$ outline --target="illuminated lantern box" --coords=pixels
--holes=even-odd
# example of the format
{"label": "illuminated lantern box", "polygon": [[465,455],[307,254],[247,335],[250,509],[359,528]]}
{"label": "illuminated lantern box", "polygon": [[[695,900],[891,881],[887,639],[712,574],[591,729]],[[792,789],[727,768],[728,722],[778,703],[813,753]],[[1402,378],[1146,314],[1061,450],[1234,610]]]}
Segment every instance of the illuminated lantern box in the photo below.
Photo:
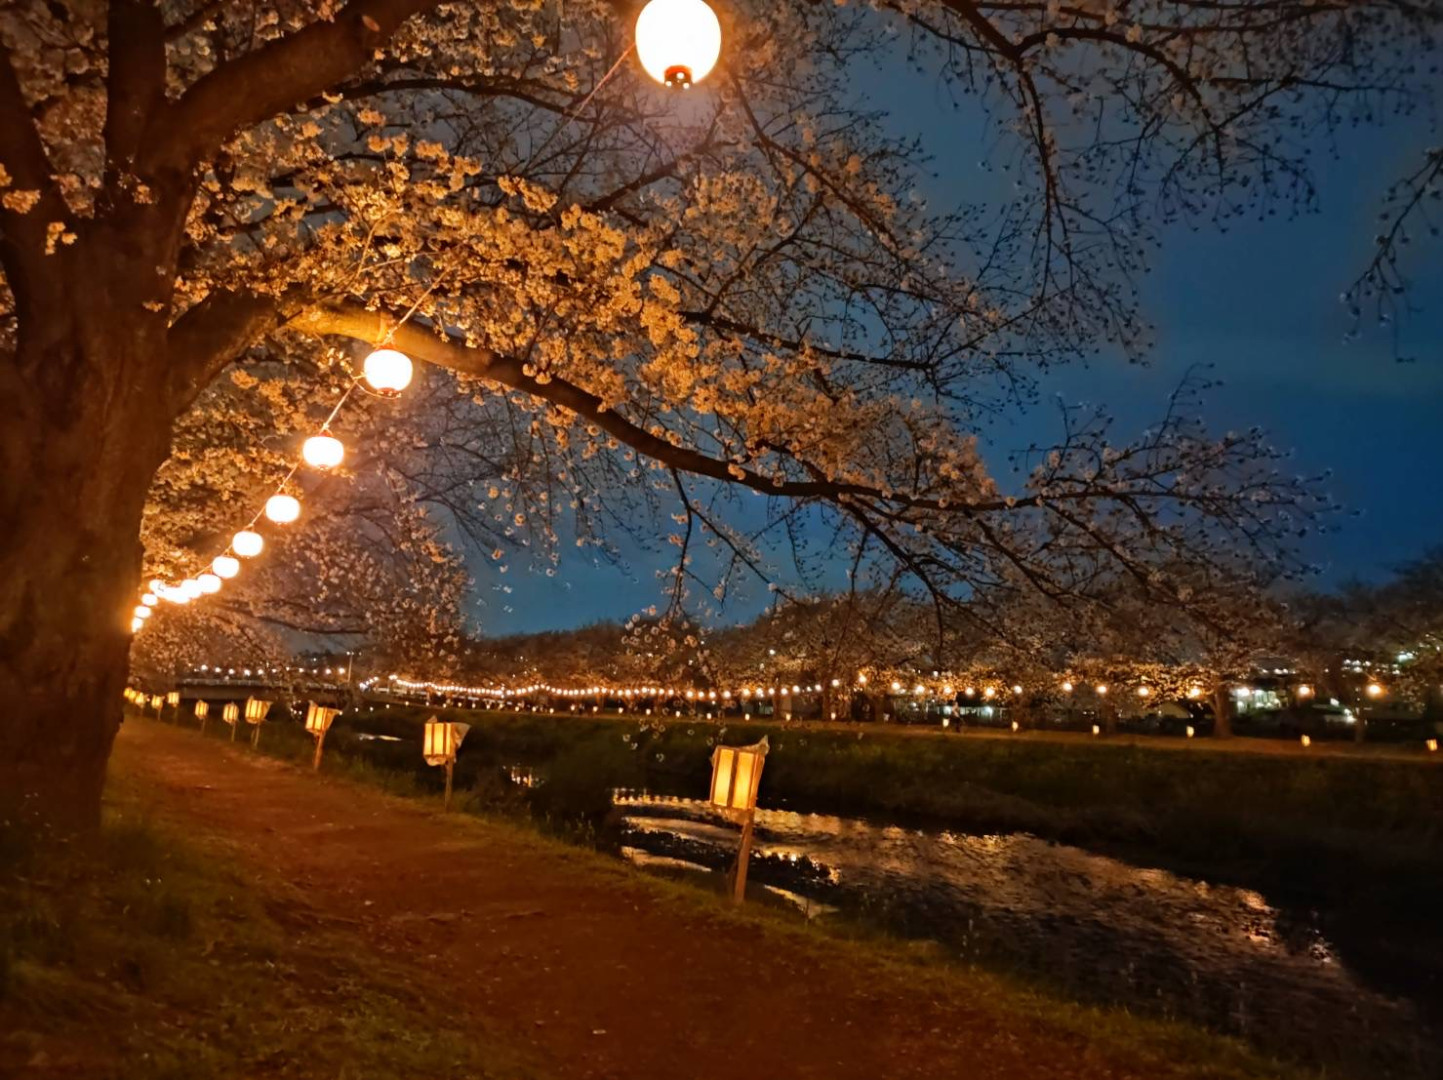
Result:
{"label": "illuminated lantern box", "polygon": [[769,746],[769,739],[765,737],[758,743],[739,747],[717,746],[712,755],[713,771],[710,790],[710,802],[726,817],[741,824],[742,832],[733,881],[733,898],[736,903],[743,902],[750,854],[758,787]]}
{"label": "illuminated lantern box", "polygon": [[425,723],[423,746],[423,755],[428,765],[445,767],[445,782],[444,809],[450,809],[454,765],[459,748],[470,726],[464,723],[439,721],[434,715]]}
{"label": "illuminated lantern box", "polygon": [[305,721],[305,729],[315,737],[316,745],[313,760],[313,771],[318,770],[321,762],[325,737],[333,721],[341,710],[322,706],[312,701],[308,705]]}
{"label": "illuminated lantern box", "polygon": [[252,734],[251,741],[253,747],[258,747],[261,728],[273,703],[264,699],[248,698],[245,705],[245,718],[248,724],[252,725]]}
{"label": "illuminated lantern box", "polygon": [[742,747],[716,746],[712,757],[713,771],[711,784],[710,803],[737,821],[754,811],[759,783],[766,755],[769,749],[769,740],[765,737],[758,743]]}

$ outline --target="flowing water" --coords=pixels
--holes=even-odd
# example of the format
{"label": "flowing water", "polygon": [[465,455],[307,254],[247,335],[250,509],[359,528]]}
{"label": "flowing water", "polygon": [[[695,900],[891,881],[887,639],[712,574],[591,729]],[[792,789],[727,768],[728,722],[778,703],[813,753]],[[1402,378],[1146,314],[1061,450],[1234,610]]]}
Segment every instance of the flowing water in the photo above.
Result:
{"label": "flowing water", "polygon": [[[1443,1060],[1418,1002],[1371,985],[1344,961],[1313,913],[1279,909],[1250,889],[1217,885],[1020,834],[978,835],[835,816],[762,809],[757,813],[749,892],[780,898],[817,920],[852,918],[905,936],[933,940],[960,959],[1035,977],[1079,998],[1179,1017],[1246,1038],[1264,1049],[1309,1061],[1342,1064],[1357,1076],[1443,1077]],[[640,866],[673,874],[724,874],[735,854],[739,833],[695,800],[618,790],[613,801],[623,821],[618,853]]]}

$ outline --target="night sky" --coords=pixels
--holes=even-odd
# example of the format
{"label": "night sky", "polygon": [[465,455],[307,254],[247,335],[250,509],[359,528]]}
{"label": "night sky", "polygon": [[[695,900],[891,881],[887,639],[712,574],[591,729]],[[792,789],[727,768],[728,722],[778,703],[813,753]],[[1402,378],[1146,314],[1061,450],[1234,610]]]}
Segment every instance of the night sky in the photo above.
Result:
{"label": "night sky", "polygon": [[[1171,231],[1143,289],[1147,316],[1158,326],[1156,345],[1146,366],[1106,359],[1053,372],[1043,382],[1038,404],[984,434],[1001,470],[1006,451],[1049,439],[1056,433],[1057,401],[1101,403],[1117,418],[1116,437],[1125,440],[1161,415],[1167,397],[1194,365],[1210,365],[1207,375],[1223,383],[1208,396],[1205,415],[1214,431],[1262,426],[1276,445],[1294,449],[1297,472],[1333,471],[1329,487],[1351,513],[1336,520],[1336,531],[1313,542],[1308,554],[1321,568],[1320,587],[1355,578],[1376,579],[1443,538],[1443,269],[1443,241],[1415,242],[1413,256],[1414,304],[1423,309],[1403,322],[1401,352],[1416,362],[1396,363],[1392,330],[1367,329],[1358,340],[1345,341],[1350,324],[1338,297],[1368,258],[1385,185],[1419,163],[1421,150],[1440,137],[1418,119],[1386,128],[1346,133],[1335,154],[1321,146],[1314,163],[1320,201],[1317,213],[1232,224],[1226,233]],[[623,619],[660,599],[655,570],[668,564],[668,555],[625,550],[625,565],[595,564],[569,547],[556,578],[526,570],[518,558],[503,582],[478,563],[476,623],[489,634],[575,626],[602,619]],[[868,87],[868,100],[918,124],[939,174],[926,191],[935,205],[950,205],[972,196],[967,185],[993,185],[997,178],[979,170],[980,122],[937,101],[935,92],[889,76]],[[768,597],[762,589],[722,613],[727,623],[753,616]]]}

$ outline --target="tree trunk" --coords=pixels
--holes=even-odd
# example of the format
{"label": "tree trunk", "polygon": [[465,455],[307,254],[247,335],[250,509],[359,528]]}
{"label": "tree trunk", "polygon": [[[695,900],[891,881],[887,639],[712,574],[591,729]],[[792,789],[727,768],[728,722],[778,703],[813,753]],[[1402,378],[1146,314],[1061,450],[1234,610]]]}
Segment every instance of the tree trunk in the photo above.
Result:
{"label": "tree trunk", "polygon": [[0,397],[6,412],[0,427],[0,703],[0,802],[4,809],[70,829],[97,826],[107,760],[121,717],[133,605],[137,604],[141,556],[139,537],[142,509],[154,471],[167,453],[171,415],[167,406],[164,322],[126,301],[124,286],[110,286],[135,271],[118,258],[108,274],[97,263],[77,261],[64,296],[27,294],[27,307],[46,316],[21,320],[16,353],[0,353]]}
{"label": "tree trunk", "polygon": [[1232,705],[1228,686],[1220,683],[1214,691],[1213,698],[1214,725],[1213,736],[1217,738],[1229,738],[1232,734]]}

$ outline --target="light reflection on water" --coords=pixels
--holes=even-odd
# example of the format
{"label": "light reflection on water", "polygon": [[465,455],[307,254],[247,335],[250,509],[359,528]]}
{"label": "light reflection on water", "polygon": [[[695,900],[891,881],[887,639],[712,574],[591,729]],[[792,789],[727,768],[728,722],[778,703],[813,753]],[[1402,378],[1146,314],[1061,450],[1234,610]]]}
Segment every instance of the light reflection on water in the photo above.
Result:
{"label": "light reflection on water", "polygon": [[[750,877],[759,887],[783,890],[801,908],[822,905],[908,935],[935,939],[956,955],[1042,976],[1081,996],[1181,1016],[1250,1038],[1265,1047],[1320,1060],[1365,1057],[1367,1075],[1436,1076],[1439,1062],[1412,1003],[1380,994],[1352,973],[1310,916],[1272,907],[1257,891],[1192,879],[1021,834],[981,835],[884,825],[837,816],[758,809]],[[724,870],[737,849],[737,829],[714,818],[703,801],[618,791],[613,799],[623,816],[627,857],[643,864],[658,857],[684,860],[689,866]]]}

